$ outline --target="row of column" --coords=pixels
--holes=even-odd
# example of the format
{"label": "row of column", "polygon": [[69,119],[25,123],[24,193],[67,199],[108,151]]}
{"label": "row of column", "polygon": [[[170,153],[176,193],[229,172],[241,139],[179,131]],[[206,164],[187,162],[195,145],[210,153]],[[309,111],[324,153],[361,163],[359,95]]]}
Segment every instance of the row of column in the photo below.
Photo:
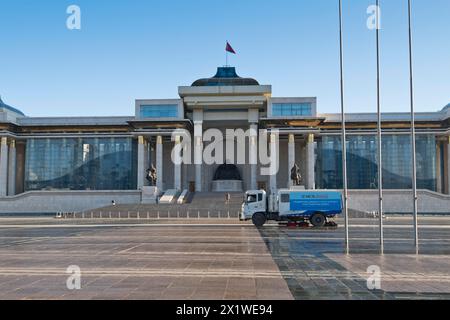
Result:
{"label": "row of column", "polygon": [[[148,154],[148,149],[149,141],[144,138],[144,136],[138,136],[138,163],[137,186],[140,190],[145,184],[146,177],[145,176],[146,170],[150,166],[147,160]],[[163,136],[156,136],[155,167],[157,174],[157,178],[156,187],[161,190],[165,189],[164,188],[163,181],[164,173],[163,150]],[[174,163],[174,188],[180,190],[181,190],[181,163]],[[176,137],[175,145],[179,145],[181,141],[180,137]]]}
{"label": "row of column", "polygon": [[10,196],[15,195],[16,183],[16,141],[13,139],[9,139],[6,137],[1,137],[0,142],[0,197]]}
{"label": "row of column", "polygon": [[[4,136],[1,140],[0,169],[0,196],[15,195],[16,149],[14,140],[10,140],[8,145],[8,139]],[[202,121],[194,122],[194,153],[195,175],[195,189],[198,193],[202,191],[202,170],[203,138]],[[257,189],[257,155],[258,127],[255,122],[250,125],[249,153],[250,167],[250,174],[249,189],[253,190]],[[308,133],[306,143],[306,175],[303,180],[304,184],[307,189],[315,189],[315,156],[314,135]],[[145,184],[145,171],[148,167],[146,164],[146,150],[148,142],[143,136],[139,136],[138,141],[138,173],[137,177],[138,185],[138,189],[142,188]],[[158,176],[157,183],[157,187],[162,190],[164,189],[163,182],[163,136],[156,136],[156,168]],[[294,134],[289,134],[288,139],[288,161],[286,170],[288,174],[288,187],[292,187],[292,182],[290,178],[291,170],[296,162],[296,143]],[[447,137],[446,157],[446,177],[447,193],[450,194],[450,137]],[[181,177],[181,163],[174,163],[174,189],[182,190]],[[277,175],[271,175],[269,181],[271,190],[277,190]],[[275,152],[276,145],[274,139],[271,139],[269,144],[270,152]],[[181,143],[180,137],[175,138],[175,146]],[[280,163],[281,168],[285,167]]]}

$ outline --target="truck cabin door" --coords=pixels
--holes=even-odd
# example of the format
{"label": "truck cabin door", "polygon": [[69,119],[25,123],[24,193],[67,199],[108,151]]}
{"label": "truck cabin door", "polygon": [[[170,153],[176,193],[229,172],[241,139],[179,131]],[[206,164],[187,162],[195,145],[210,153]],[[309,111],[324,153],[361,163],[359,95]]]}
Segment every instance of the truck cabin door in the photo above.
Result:
{"label": "truck cabin door", "polygon": [[254,193],[248,193],[246,197],[246,204],[251,211],[254,212],[261,212],[265,211],[265,208],[263,194],[262,192],[256,192]]}

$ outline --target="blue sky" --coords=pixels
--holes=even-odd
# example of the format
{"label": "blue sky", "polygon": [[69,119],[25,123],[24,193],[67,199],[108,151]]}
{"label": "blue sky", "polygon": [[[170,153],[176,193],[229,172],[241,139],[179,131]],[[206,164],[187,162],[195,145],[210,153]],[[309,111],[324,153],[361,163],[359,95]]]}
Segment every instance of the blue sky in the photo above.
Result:
{"label": "blue sky", "polygon": [[[273,84],[273,96],[317,96],[319,112],[339,112],[338,17],[337,0],[183,0],[56,0],[0,0],[0,92],[5,102],[22,110],[29,116],[64,116],[133,115],[135,98],[176,98],[178,85],[189,85],[198,78],[213,76],[217,67],[225,63],[225,43],[228,39],[238,54],[230,58],[230,64],[236,66],[239,75],[257,78],[260,84]],[[450,0],[413,0],[414,18],[414,52],[416,107],[418,111],[437,111],[450,102],[450,23]],[[367,8],[376,0],[344,0],[345,26],[345,64],[347,109],[351,112],[372,112],[376,110],[375,81],[375,32],[366,28]],[[381,44],[382,48],[382,108],[384,112],[409,111],[409,86],[406,0],[381,0],[382,10]],[[67,7],[73,3],[81,7],[82,30],[71,30],[66,29]]]}

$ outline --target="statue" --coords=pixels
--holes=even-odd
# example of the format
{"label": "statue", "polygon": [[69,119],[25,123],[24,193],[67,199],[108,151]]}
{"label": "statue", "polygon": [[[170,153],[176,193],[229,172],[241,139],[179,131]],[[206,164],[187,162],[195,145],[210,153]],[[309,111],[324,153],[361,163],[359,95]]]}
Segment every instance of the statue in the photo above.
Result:
{"label": "statue", "polygon": [[157,178],[157,173],[156,169],[153,164],[152,164],[150,168],[146,170],[146,178],[150,185],[151,186],[156,186]]}
{"label": "statue", "polygon": [[291,170],[291,180],[293,181],[293,185],[295,186],[299,186],[301,182],[302,178],[300,173],[300,169],[298,165],[296,164],[295,163],[293,167]]}
{"label": "statue", "polygon": [[219,166],[216,171],[213,179],[214,181],[225,180],[242,180],[238,169],[236,165],[226,163]]}

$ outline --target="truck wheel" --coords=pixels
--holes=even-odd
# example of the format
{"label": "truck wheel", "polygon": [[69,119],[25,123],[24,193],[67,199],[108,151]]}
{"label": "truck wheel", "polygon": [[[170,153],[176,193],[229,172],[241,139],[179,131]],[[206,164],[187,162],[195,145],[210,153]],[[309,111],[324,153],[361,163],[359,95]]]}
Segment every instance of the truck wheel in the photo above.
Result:
{"label": "truck wheel", "polygon": [[320,213],[316,213],[312,215],[310,219],[311,224],[315,227],[323,227],[326,223],[326,218],[324,214]]}
{"label": "truck wheel", "polygon": [[266,222],[267,221],[266,216],[262,213],[255,213],[252,217],[252,221],[255,226],[258,227],[262,227]]}

